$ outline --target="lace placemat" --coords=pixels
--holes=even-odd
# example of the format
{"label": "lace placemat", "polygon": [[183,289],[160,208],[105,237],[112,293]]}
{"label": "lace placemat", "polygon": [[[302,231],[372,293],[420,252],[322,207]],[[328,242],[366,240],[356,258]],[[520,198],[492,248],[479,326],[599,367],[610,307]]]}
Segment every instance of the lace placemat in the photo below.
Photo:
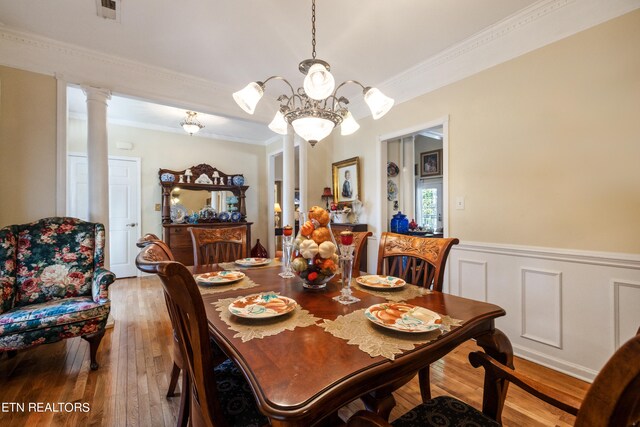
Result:
{"label": "lace placemat", "polygon": [[417,334],[398,332],[375,326],[371,321],[367,320],[364,314],[364,308],[343,316],[339,316],[333,321],[326,319],[318,325],[334,336],[346,340],[349,345],[357,345],[359,349],[373,357],[381,356],[394,361],[396,355],[406,350],[411,350],[417,345],[427,343],[434,340],[443,333],[463,324],[461,320],[454,319],[446,315],[442,315],[442,321],[441,328],[430,332]]}
{"label": "lace placemat", "polygon": [[389,301],[398,302],[405,301],[432,293],[431,290],[418,286],[408,284],[400,289],[385,291],[377,291],[373,289],[362,286],[353,279],[351,285],[354,289],[387,299]]}
{"label": "lace placemat", "polygon": [[237,297],[221,299],[212,303],[220,313],[220,318],[228,325],[230,329],[237,332],[233,338],[240,338],[242,342],[246,342],[252,339],[261,339],[270,336],[276,335],[286,330],[293,330],[297,327],[307,327],[315,324],[321,319],[314,316],[307,310],[303,309],[298,305],[292,312],[285,315],[268,319],[247,319],[238,317],[233,315],[229,312],[228,307]]}
{"label": "lace placemat", "polygon": [[282,265],[282,262],[278,259],[273,259],[270,263],[265,265],[259,266],[243,266],[239,265],[234,262],[227,262],[219,263],[218,266],[222,269],[230,271],[258,269],[271,267],[278,266]]}
{"label": "lace placemat", "polygon": [[241,280],[233,284],[221,285],[202,285],[198,282],[198,288],[201,294],[202,295],[213,294],[225,292],[231,290],[247,289],[259,286],[252,279],[246,276]]}

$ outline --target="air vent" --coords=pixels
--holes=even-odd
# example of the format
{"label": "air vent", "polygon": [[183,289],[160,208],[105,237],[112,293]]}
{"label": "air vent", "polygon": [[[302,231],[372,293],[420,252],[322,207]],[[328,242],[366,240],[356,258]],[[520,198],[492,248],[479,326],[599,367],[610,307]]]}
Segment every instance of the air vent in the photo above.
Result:
{"label": "air vent", "polygon": [[97,15],[106,19],[114,20],[120,23],[120,18],[121,0],[96,0],[97,11]]}

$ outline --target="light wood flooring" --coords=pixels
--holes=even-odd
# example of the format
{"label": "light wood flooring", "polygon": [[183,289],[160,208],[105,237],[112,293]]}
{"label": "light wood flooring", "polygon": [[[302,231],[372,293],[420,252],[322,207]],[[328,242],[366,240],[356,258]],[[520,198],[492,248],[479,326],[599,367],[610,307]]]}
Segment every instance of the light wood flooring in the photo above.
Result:
{"label": "light wood flooring", "polygon": [[[171,329],[159,280],[154,277],[117,280],[111,287],[112,309],[115,326],[107,331],[98,352],[99,369],[91,372],[89,365],[88,343],[79,338],[37,347],[20,352],[12,360],[3,355],[0,359],[0,426],[174,426],[179,397],[165,398],[172,362],[170,357]],[[477,348],[474,343],[468,343],[431,366],[432,395],[452,395],[480,409],[481,405],[483,370],[471,368],[467,360],[467,354]],[[513,386],[509,390],[503,414],[504,426],[565,426],[573,424],[574,418],[533,398]],[[521,359],[516,359],[516,369],[582,399],[589,384]],[[58,412],[12,411],[8,404],[24,402],[26,410],[29,402],[47,403],[70,402],[88,403],[90,412]],[[397,405],[391,416],[392,420],[419,403],[420,395],[416,378],[396,393]],[[340,410],[340,415],[344,418],[363,406],[357,400]]]}

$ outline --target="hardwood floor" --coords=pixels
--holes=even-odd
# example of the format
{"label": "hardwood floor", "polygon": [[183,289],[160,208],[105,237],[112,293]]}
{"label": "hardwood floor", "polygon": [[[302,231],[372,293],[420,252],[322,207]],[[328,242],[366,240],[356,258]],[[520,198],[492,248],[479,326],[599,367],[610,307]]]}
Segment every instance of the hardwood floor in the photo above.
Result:
{"label": "hardwood floor", "polygon": [[[112,308],[115,326],[107,331],[98,352],[99,370],[91,371],[89,366],[88,343],[78,338],[24,350],[11,360],[4,354],[0,360],[0,426],[174,426],[180,397],[165,398],[172,361],[170,355],[171,329],[159,280],[153,277],[118,280],[111,288]],[[476,348],[475,344],[467,343],[446,357],[431,366],[432,391],[434,396],[445,394],[454,396],[481,408],[483,370],[471,368],[467,360],[468,353]],[[509,390],[503,416],[504,426],[567,426],[573,424],[574,418],[541,402],[512,386]],[[550,385],[582,398],[589,384],[521,359],[516,359],[516,369]],[[392,411],[391,420],[419,403],[420,395],[416,378],[396,393],[397,407]],[[89,405],[89,411],[66,412],[63,405],[67,402]],[[356,400],[339,411],[343,419],[363,406]],[[28,410],[29,402],[59,406],[51,408],[40,407],[41,411]],[[25,411],[15,410],[15,404],[24,404]]]}

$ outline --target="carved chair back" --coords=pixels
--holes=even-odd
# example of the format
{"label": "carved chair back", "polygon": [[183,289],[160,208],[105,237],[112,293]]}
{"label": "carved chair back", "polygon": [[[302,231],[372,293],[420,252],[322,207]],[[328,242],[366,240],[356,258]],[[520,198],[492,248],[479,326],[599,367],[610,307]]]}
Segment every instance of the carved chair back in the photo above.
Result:
{"label": "carved chair back", "polygon": [[247,256],[247,229],[244,225],[239,227],[218,228],[200,228],[192,227],[188,228],[192,238],[194,254],[194,266],[233,261]]}
{"label": "carved chair back", "polygon": [[183,264],[170,260],[159,241],[152,241],[143,248],[136,260],[136,264],[141,271],[157,275],[161,280],[174,332],[177,337],[176,344],[178,345],[192,384],[190,400],[191,404],[190,414],[195,424],[212,426],[217,425],[227,425],[220,408],[214,373],[214,360],[211,348],[205,310],[201,295],[191,273]]}
{"label": "carved chair back", "polygon": [[456,238],[428,238],[383,232],[381,238],[378,255],[377,274],[389,275],[401,278],[409,283],[438,291],[442,291],[444,271],[447,258],[452,246],[460,241]]}
{"label": "carved chair back", "polygon": [[[354,256],[353,262],[352,277],[354,278],[360,276],[360,265],[363,251],[367,244],[367,238],[373,234],[372,232],[353,232]],[[340,244],[340,231],[333,230],[335,240],[338,245]]]}

